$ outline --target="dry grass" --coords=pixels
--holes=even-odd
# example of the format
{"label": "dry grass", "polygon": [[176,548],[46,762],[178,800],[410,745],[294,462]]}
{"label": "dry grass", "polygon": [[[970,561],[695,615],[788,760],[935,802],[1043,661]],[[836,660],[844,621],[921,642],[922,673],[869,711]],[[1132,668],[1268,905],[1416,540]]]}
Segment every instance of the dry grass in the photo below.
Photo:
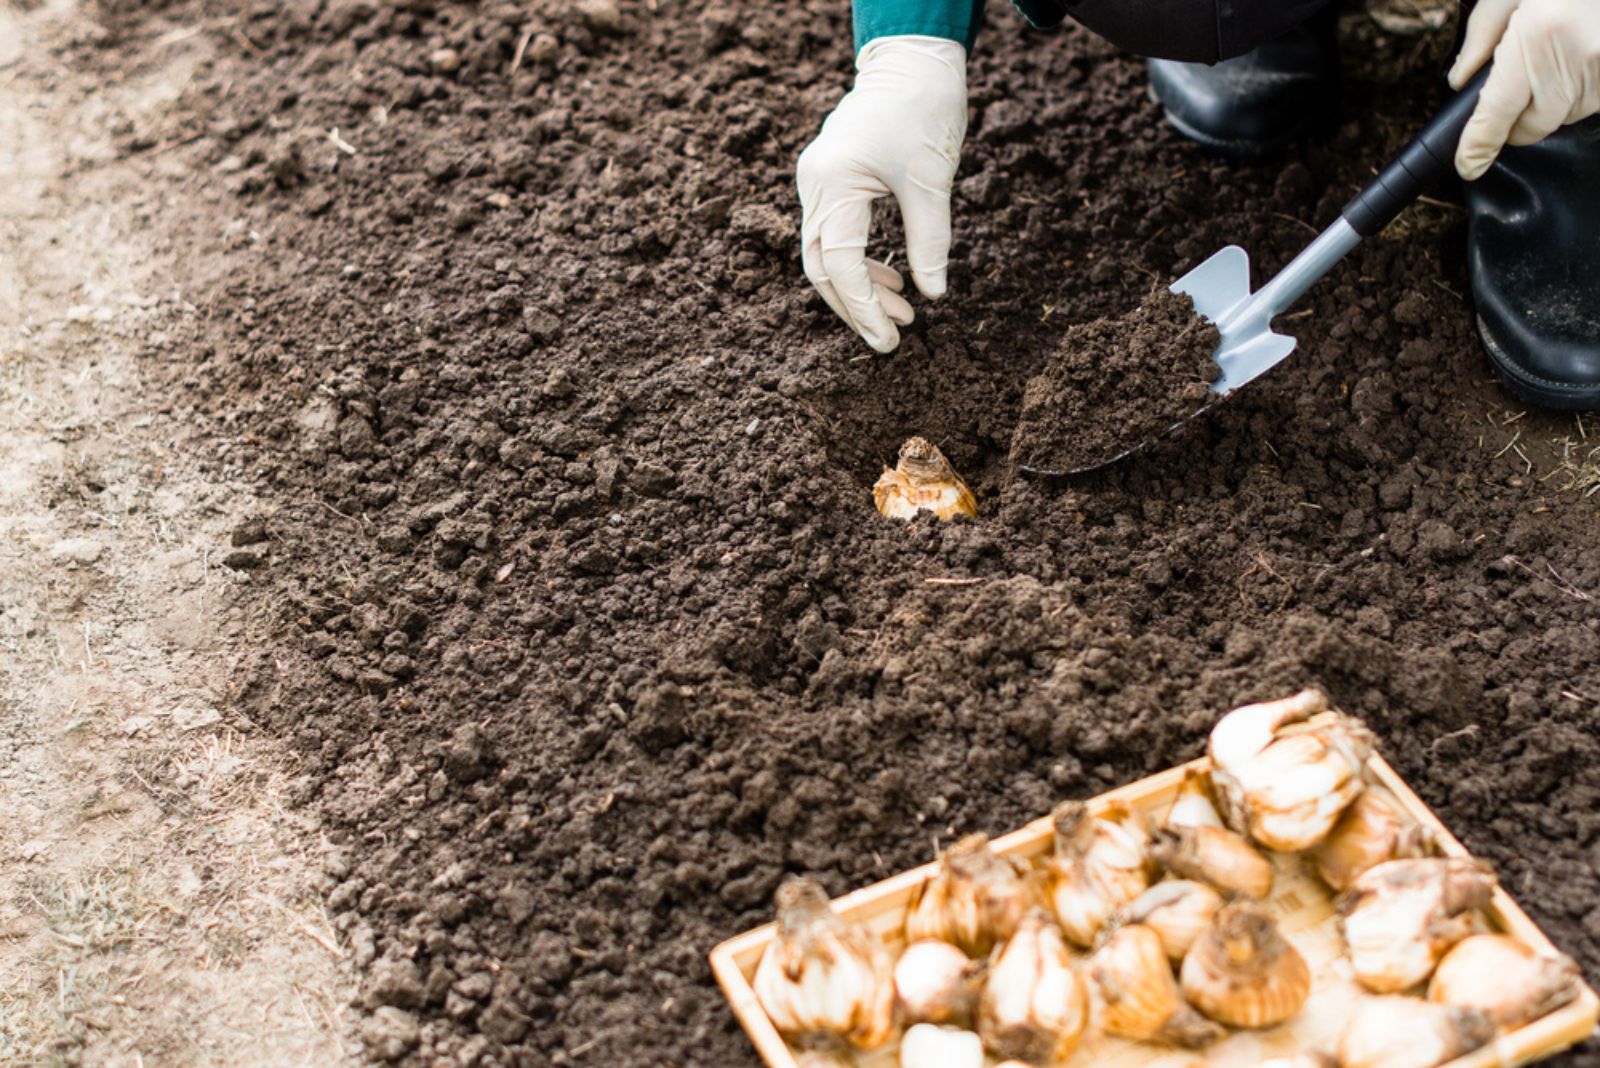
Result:
{"label": "dry grass", "polygon": [[0,1063],[10,1066],[129,1063],[304,1065],[337,1063],[345,992],[342,982],[343,955],[308,873],[320,868],[321,843],[307,837],[282,804],[283,779],[226,734],[174,749],[169,763],[144,777],[182,787],[182,801],[168,805],[153,827],[136,811],[117,821],[139,827],[140,834],[106,834],[90,819],[58,854],[35,857],[10,893],[17,914],[7,928],[14,940],[0,956]]}
{"label": "dry grass", "polygon": [[[106,150],[72,163],[68,152],[101,144],[119,117],[151,118],[187,84],[205,35],[173,38],[149,64],[110,80],[59,65],[43,34],[76,32],[73,4],[60,0],[32,17],[0,4],[0,35],[21,33],[28,47],[0,81],[0,741],[0,1064],[6,1068],[331,1067],[355,1060],[343,1016],[352,981],[320,900],[324,845],[289,804],[281,754],[263,740],[230,730],[223,718],[242,655],[268,637],[247,609],[246,588],[208,562],[250,501],[237,486],[218,484],[199,469],[184,426],[166,419],[141,381],[136,354],[147,339],[193,309],[155,298],[164,264],[131,223],[151,194],[147,177]],[[91,539],[100,550],[80,563],[55,559],[49,549],[67,539]]]}
{"label": "dry grass", "polygon": [[1600,493],[1600,416],[1590,413],[1561,414],[1523,409],[1504,409],[1485,411],[1484,420],[1490,430],[1478,436],[1478,444],[1493,462],[1512,465],[1518,476],[1536,481],[1546,491],[1588,499]]}
{"label": "dry grass", "polygon": [[128,867],[109,867],[58,875],[37,875],[24,882],[23,893],[43,922],[41,943],[20,969],[0,979],[0,1062],[19,1065],[60,1063],[56,1056],[67,1048],[60,1039],[83,1027],[108,1024],[103,1009],[111,996],[95,961],[136,952],[142,938],[147,949],[153,928],[149,908],[141,903],[135,887],[135,872]]}
{"label": "dry grass", "polygon": [[1600,416],[1588,413],[1579,413],[1573,417],[1574,429],[1570,434],[1551,439],[1550,444],[1557,457],[1554,469],[1545,476],[1559,491],[1576,493],[1586,498],[1593,497],[1600,489]]}

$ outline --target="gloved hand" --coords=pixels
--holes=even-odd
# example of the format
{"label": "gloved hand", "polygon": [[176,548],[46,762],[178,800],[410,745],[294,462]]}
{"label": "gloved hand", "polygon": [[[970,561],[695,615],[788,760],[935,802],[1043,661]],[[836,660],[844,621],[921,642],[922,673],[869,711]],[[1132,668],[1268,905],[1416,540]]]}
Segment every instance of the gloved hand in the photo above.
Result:
{"label": "gloved hand", "polygon": [[1479,0],[1469,19],[1463,48],[1449,74],[1450,85],[1459,90],[1493,54],[1495,65],[1482,90],[1480,100],[1460,139],[1454,163],[1463,179],[1476,180],[1490,167],[1504,145],[1531,145],[1563,126],[1600,112],[1600,0]]}
{"label": "gloved hand", "polygon": [[924,36],[891,36],[872,41],[858,54],[856,83],[824,123],[818,137],[800,154],[797,181],[803,211],[802,234],[804,272],[831,308],[875,350],[889,353],[899,344],[899,328],[915,318],[898,271],[866,257],[874,199],[893,195],[898,201],[906,235],[908,264],[917,287],[928,299],[944,294],[951,237],[950,194],[967,125],[965,49],[959,42]]}

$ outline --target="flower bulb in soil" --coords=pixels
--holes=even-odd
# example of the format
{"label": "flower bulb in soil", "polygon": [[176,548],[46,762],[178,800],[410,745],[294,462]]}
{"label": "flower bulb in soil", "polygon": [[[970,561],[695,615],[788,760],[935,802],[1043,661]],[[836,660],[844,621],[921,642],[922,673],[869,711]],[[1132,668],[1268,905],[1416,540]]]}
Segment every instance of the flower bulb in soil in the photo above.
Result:
{"label": "flower bulb in soil", "polygon": [[1009,457],[1014,464],[1050,470],[1071,471],[1099,465],[1136,446],[1158,438],[1207,405],[1213,399],[1209,387],[1221,374],[1212,357],[1222,338],[1216,327],[1195,312],[1191,298],[1157,285],[1131,314],[1118,318],[1094,320],[1071,327],[1038,373],[1027,382]]}
{"label": "flower bulb in soil", "polygon": [[886,467],[873,488],[874,503],[880,513],[889,518],[912,519],[921,511],[931,512],[944,522],[958,515],[974,518],[977,514],[976,500],[965,482],[955,471],[938,447],[922,437],[913,437],[902,443],[895,468]]}

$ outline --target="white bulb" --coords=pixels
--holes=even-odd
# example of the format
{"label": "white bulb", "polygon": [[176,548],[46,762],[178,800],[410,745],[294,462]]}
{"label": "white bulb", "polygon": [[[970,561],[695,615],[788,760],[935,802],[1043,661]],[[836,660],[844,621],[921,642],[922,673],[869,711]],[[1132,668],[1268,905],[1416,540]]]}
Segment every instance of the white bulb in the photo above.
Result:
{"label": "white bulb", "polygon": [[984,1055],[981,1040],[976,1033],[962,1029],[929,1024],[917,1024],[906,1031],[901,1044],[900,1057],[901,1068],[982,1068]]}

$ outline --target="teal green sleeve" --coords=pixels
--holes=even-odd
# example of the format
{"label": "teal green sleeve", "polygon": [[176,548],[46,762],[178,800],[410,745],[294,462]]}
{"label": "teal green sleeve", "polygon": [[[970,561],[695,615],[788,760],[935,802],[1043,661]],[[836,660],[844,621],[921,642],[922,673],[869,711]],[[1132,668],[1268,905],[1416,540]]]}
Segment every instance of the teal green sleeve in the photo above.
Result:
{"label": "teal green sleeve", "polygon": [[857,52],[875,38],[902,35],[918,35],[936,37],[961,42],[970,52],[982,18],[984,0],[853,0],[854,41]]}

